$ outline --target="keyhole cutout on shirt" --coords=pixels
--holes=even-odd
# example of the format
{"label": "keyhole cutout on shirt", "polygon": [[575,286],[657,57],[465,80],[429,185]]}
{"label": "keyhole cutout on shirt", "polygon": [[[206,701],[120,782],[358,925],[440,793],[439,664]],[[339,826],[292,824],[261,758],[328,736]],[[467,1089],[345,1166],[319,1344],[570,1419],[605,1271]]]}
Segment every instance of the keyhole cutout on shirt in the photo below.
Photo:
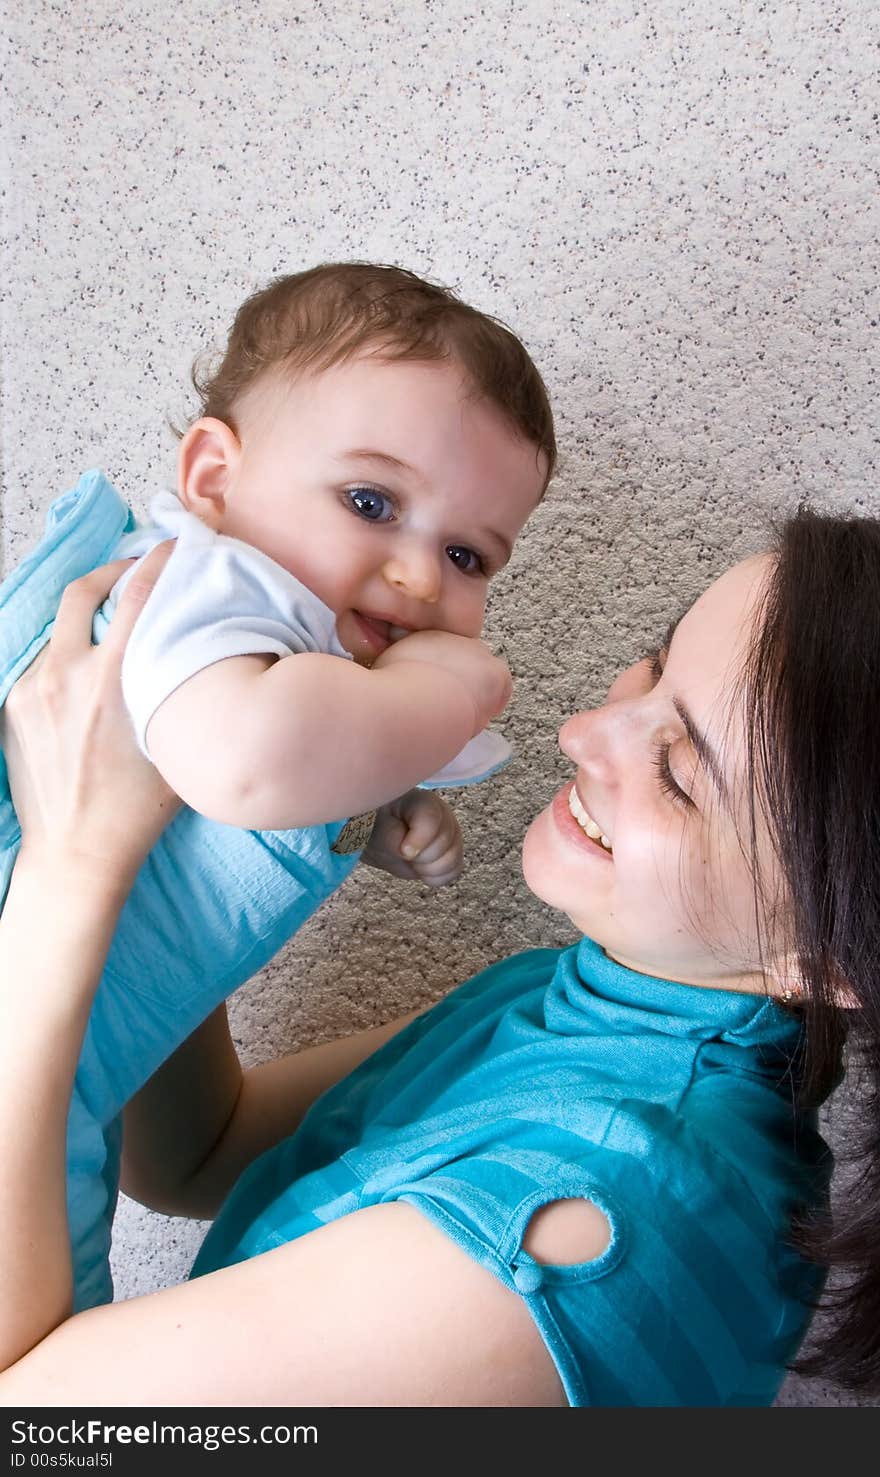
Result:
{"label": "keyhole cutout on shirt", "polygon": [[536,1262],[561,1266],[577,1264],[594,1260],[606,1251],[611,1241],[611,1228],[607,1216],[595,1203],[583,1198],[569,1198],[549,1202],[538,1208],[532,1216],[525,1231],[522,1243],[523,1248]]}

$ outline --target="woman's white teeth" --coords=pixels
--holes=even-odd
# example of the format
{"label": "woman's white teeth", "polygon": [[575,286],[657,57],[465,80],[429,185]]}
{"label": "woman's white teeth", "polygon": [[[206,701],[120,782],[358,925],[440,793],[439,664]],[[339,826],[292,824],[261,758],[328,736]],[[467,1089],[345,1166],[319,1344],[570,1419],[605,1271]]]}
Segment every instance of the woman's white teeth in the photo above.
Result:
{"label": "woman's white teeth", "polygon": [[600,843],[605,850],[612,852],[612,845],[610,839],[601,830],[600,826],[589,816],[581,802],[575,787],[572,786],[569,793],[569,808],[572,815],[586,835],[591,839]]}

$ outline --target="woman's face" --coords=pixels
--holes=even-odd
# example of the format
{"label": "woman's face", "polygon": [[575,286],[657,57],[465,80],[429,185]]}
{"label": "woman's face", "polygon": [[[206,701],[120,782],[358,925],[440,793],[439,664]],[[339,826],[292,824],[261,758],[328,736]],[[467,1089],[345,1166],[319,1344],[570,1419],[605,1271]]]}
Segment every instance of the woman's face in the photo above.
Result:
{"label": "woman's face", "polygon": [[[578,767],[575,776],[531,825],[524,843],[523,870],[533,893],[568,914],[580,931],[597,940],[611,957],[638,971],[689,983],[749,989],[765,989],[759,962],[752,868],[741,839],[749,836],[748,796],[744,793],[745,734],[739,697],[741,664],[751,635],[751,617],[772,564],[766,554],[740,563],[715,582],[678,622],[660,649],[618,676],[601,708],[571,717],[560,731],[560,746]],[[773,864],[765,834],[758,839],[764,882],[773,881]]]}

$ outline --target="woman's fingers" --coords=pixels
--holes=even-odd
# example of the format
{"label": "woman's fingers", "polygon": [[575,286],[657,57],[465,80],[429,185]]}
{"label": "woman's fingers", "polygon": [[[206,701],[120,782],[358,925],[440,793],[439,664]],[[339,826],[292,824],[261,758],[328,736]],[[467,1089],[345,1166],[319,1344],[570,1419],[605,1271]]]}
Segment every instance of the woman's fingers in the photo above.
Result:
{"label": "woman's fingers", "polygon": [[[132,560],[118,560],[94,570],[69,584],[62,595],[50,642],[50,654],[63,662],[81,654],[92,644],[92,627],[95,614],[114,586],[131,567]],[[131,576],[123,592],[102,647],[106,658],[114,655],[120,658],[133,628],[171,553],[173,541],[165,541],[144,558]]]}
{"label": "woman's fingers", "polygon": [[64,660],[76,655],[91,644],[93,619],[96,611],[117,581],[131,566],[131,560],[119,560],[94,570],[69,584],[62,595],[50,642],[50,648],[53,654]]}
{"label": "woman's fingers", "polygon": [[104,877],[114,889],[129,888],[142,861],[175,811],[177,802],[160,774],[139,750],[121,689],[122,654],[129,635],[169,555],[168,544],[135,568],[102,644],[92,645],[92,621],[95,611],[119,577],[131,569],[131,561],[116,561],[73,583],[65,593],[50,643],[12,690],[4,710],[7,721],[4,747],[8,762],[12,797],[30,855],[44,855]]}
{"label": "woman's fingers", "polygon": [[170,540],[156,546],[139,564],[130,577],[123,591],[103,643],[107,652],[121,657],[132,631],[170,556],[174,546],[174,542]]}

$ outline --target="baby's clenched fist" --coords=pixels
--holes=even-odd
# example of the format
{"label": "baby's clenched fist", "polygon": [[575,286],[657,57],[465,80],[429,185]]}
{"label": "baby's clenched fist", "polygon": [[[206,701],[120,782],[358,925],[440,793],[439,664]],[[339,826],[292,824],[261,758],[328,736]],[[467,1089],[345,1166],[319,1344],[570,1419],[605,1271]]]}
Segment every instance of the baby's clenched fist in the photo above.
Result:
{"label": "baby's clenched fist", "polygon": [[463,865],[463,844],[458,822],[452,809],[436,792],[415,788],[379,810],[370,840],[363,853],[364,861],[397,877],[419,881],[427,886],[440,887],[460,877]]}

